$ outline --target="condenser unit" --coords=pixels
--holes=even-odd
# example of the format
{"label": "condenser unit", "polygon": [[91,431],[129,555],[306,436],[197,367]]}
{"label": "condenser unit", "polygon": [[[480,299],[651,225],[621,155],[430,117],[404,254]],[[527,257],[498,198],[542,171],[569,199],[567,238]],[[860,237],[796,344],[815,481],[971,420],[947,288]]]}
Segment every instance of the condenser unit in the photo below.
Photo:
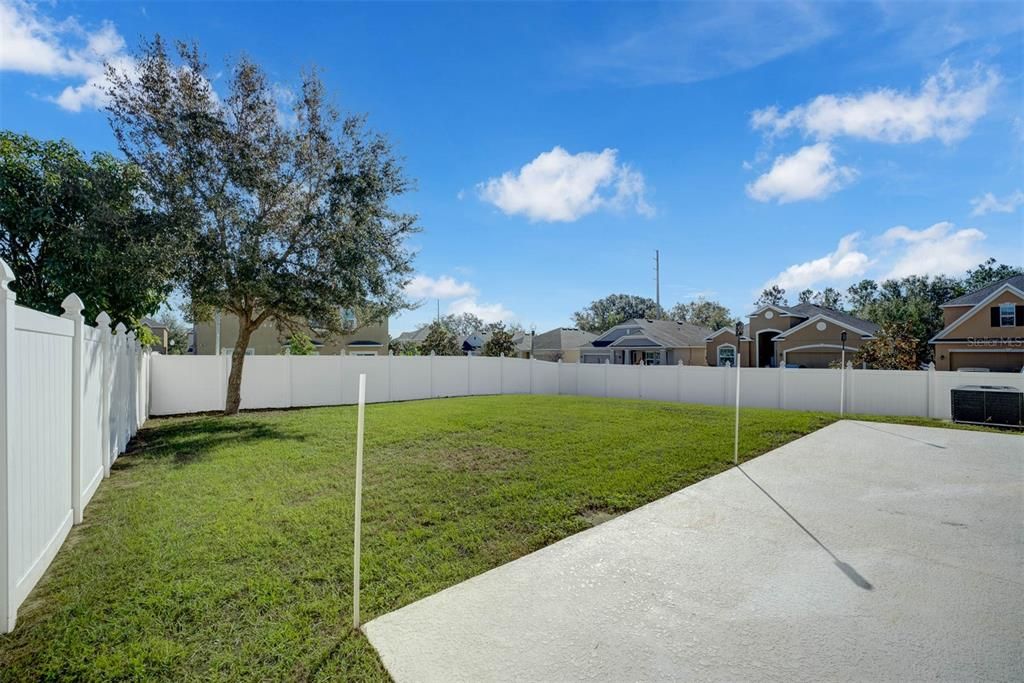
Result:
{"label": "condenser unit", "polygon": [[968,385],[951,389],[952,417],[955,422],[998,426],[1019,427],[1024,426],[1024,392],[1014,386]]}

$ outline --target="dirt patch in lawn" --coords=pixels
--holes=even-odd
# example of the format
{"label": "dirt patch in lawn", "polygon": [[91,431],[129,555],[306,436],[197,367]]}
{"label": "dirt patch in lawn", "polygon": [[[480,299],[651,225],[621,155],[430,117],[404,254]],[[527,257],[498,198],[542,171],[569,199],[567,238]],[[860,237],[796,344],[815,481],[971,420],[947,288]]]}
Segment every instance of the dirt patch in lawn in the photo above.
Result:
{"label": "dirt patch in lawn", "polygon": [[623,513],[609,507],[601,506],[589,506],[580,510],[578,514],[591,526],[595,526],[611,520]]}
{"label": "dirt patch in lawn", "polygon": [[448,447],[435,448],[422,452],[421,457],[441,469],[452,471],[494,471],[509,468],[525,460],[529,456],[525,451],[492,445],[480,446]]}

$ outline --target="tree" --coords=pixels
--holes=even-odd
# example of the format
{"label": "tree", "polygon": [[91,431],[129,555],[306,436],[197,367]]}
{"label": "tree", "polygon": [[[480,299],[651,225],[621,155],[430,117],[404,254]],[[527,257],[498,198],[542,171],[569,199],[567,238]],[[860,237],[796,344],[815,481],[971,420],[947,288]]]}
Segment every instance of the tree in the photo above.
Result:
{"label": "tree", "polygon": [[3,130],[0,134],[0,257],[10,265],[15,276],[19,304],[54,314],[61,314],[61,302],[69,293],[77,293],[86,304],[90,319],[105,310],[113,320],[138,330],[140,318],[154,313],[170,293],[182,243],[174,224],[167,221],[146,199],[141,169],[101,152],[88,159],[67,141],[44,141]]}
{"label": "tree", "polygon": [[852,314],[863,319],[868,319],[868,311],[872,303],[876,300],[878,293],[878,285],[874,280],[864,279],[848,288],[847,293],[847,298],[850,304]]}
{"label": "tree", "polygon": [[578,328],[585,331],[599,334],[614,326],[631,319],[652,318],[657,316],[657,304],[651,299],[629,294],[613,294],[601,299],[593,301],[589,306],[573,314],[574,325]]}
{"label": "tree", "polygon": [[755,307],[760,307],[766,305],[787,306],[788,302],[785,296],[786,290],[777,285],[773,285],[764,289],[758,298],[754,303]]}
{"label": "tree", "polygon": [[433,353],[440,356],[451,356],[462,355],[462,350],[459,346],[456,336],[453,331],[448,328],[441,322],[432,323],[424,340],[419,346],[420,353],[427,355]]}
{"label": "tree", "polygon": [[223,97],[215,93],[197,45],[178,44],[175,59],[159,36],[142,46],[135,74],[108,67],[110,121],[122,153],[141,169],[151,203],[184,229],[189,250],[181,280],[195,319],[208,319],[217,309],[236,314],[240,326],[227,383],[225,414],[237,413],[245,352],[254,331],[270,319],[280,328],[296,331],[313,322],[328,335],[346,331],[342,310],[359,310],[361,323],[375,322],[409,305],[401,292],[411,270],[411,256],[404,239],[417,230],[415,216],[393,210],[389,203],[411,187],[386,138],[368,131],[363,117],[342,115],[330,104],[316,71],[305,73],[290,117],[280,115],[273,87],[260,67],[242,56],[234,66]]}
{"label": "tree", "polygon": [[963,283],[965,293],[979,289],[1012,276],[1024,274],[1024,268],[1002,264],[998,264],[995,258],[989,258],[975,268],[967,270]]}
{"label": "tree", "polygon": [[494,357],[501,356],[513,357],[517,355],[517,351],[513,331],[505,329],[503,324],[498,323],[490,332],[490,336],[484,344],[482,350],[482,355]]}
{"label": "tree", "polygon": [[828,287],[822,291],[815,294],[811,303],[815,305],[834,310],[841,311],[843,302],[842,294],[837,290],[831,287]]}
{"label": "tree", "polygon": [[449,314],[442,317],[440,322],[457,335],[467,335],[473,332],[483,330],[485,326],[484,321],[473,313],[466,312],[459,314]]}
{"label": "tree", "polygon": [[316,355],[316,348],[309,336],[304,333],[299,331],[291,332],[289,343],[289,354],[295,356],[303,356]]}
{"label": "tree", "polygon": [[869,367],[877,369],[900,370],[916,370],[919,366],[919,341],[914,335],[911,325],[905,322],[894,322],[883,325],[873,338],[864,342],[854,355],[852,361],[854,365],[865,364]]}
{"label": "tree", "polygon": [[804,304],[811,303],[815,294],[813,290],[808,288],[803,290],[799,293],[798,298],[799,303]]}
{"label": "tree", "polygon": [[677,303],[669,312],[669,317],[674,320],[680,320],[713,330],[717,330],[724,327],[732,326],[734,319],[729,309],[717,301],[709,300],[702,296],[695,300],[687,303]]}
{"label": "tree", "polygon": [[180,355],[188,353],[189,345],[189,332],[187,328],[172,311],[166,311],[156,318],[160,324],[164,325],[168,332],[168,346],[167,351],[168,355]]}

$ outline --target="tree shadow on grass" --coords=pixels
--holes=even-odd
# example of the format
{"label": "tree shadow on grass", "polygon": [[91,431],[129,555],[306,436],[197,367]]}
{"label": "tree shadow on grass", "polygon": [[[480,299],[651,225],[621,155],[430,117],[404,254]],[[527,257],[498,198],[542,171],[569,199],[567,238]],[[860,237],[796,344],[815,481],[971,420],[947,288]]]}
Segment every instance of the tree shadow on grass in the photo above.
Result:
{"label": "tree shadow on grass", "polygon": [[294,441],[303,442],[307,440],[306,434],[286,430],[275,424],[259,421],[234,418],[212,417],[203,417],[178,421],[140,430],[130,442],[124,455],[113,465],[120,468],[131,467],[141,459],[171,461],[178,465],[186,465],[202,459],[213,449],[226,445],[237,446],[278,441]]}

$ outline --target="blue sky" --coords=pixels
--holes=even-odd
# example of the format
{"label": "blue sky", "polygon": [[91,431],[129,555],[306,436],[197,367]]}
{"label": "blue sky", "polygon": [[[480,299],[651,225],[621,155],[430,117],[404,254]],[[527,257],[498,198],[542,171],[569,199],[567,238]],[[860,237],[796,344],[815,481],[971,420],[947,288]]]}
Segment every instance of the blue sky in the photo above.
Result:
{"label": "blue sky", "polygon": [[393,335],[431,318],[438,297],[443,311],[469,311],[542,329],[570,323],[570,313],[611,292],[654,295],[653,252],[661,249],[662,305],[709,295],[743,315],[762,286],[777,281],[794,296],[805,287],[845,286],[864,277],[961,271],[987,257],[1024,264],[1024,32],[1024,14],[1015,4],[861,3],[570,4],[80,3],[30,4],[0,0],[0,126],[44,138],[65,137],[86,151],[115,149],[96,92],[103,59],[128,64],[140,36],[198,40],[216,74],[242,51],[260,63],[283,90],[295,86],[300,70],[316,64],[341,107],[370,114],[370,123],[393,139],[418,187],[399,204],[422,217],[412,294],[430,302],[392,321]]}

